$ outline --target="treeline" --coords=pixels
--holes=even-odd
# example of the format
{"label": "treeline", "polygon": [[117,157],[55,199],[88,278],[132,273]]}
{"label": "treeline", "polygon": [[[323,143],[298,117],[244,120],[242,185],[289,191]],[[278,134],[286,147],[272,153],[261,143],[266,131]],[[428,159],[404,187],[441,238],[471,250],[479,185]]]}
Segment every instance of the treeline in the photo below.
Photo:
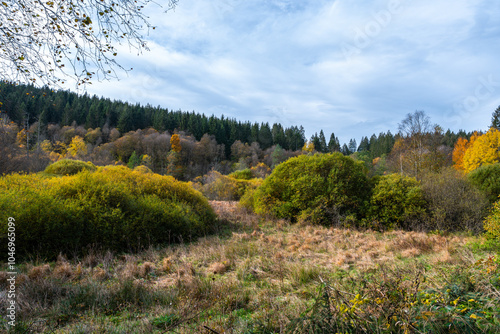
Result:
{"label": "treeline", "polygon": [[192,112],[175,111],[157,106],[135,104],[87,95],[79,95],[72,92],[60,90],[55,91],[47,87],[39,88],[33,86],[13,85],[3,82],[0,86],[0,101],[4,104],[0,107],[17,126],[25,127],[39,121],[42,125],[57,124],[61,126],[79,125],[87,129],[104,128],[115,128],[122,134],[140,129],[153,128],[160,132],[184,131],[199,141],[205,133],[214,136],[218,143],[225,145],[225,158],[230,158],[230,147],[237,140],[249,144],[256,142],[264,150],[274,145],[279,145],[286,150],[300,150],[305,142],[305,132],[303,127],[292,126],[286,129],[280,124],[243,122],[221,116],[220,118]]}
{"label": "treeline", "polygon": [[[235,170],[254,167],[263,163],[271,168],[291,157],[306,153],[340,152],[365,162],[374,174],[381,174],[387,170],[401,168],[398,164],[401,159],[396,157],[394,147],[401,151],[404,134],[381,133],[370,137],[362,137],[359,146],[353,138],[347,143],[341,144],[333,132],[327,141],[323,130],[306,140],[304,127],[298,126],[284,127],[280,124],[243,122],[223,117],[207,116],[193,112],[174,111],[159,107],[145,106],[118,101],[44,87],[40,88],[27,85],[14,85],[3,82],[0,86],[0,141],[1,147],[0,172],[25,171],[36,171],[44,169],[49,162],[64,158],[84,159],[100,165],[118,162],[131,165],[144,164],[157,173],[174,175],[180,179],[189,180],[204,174],[213,169],[225,174]],[[436,125],[433,130],[426,133],[426,150],[433,150],[443,155],[439,159],[441,164],[451,164],[451,152],[458,138],[470,139],[471,134],[460,131],[456,133],[449,131],[445,132]],[[173,159],[171,141],[173,133],[180,137],[180,150]]]}

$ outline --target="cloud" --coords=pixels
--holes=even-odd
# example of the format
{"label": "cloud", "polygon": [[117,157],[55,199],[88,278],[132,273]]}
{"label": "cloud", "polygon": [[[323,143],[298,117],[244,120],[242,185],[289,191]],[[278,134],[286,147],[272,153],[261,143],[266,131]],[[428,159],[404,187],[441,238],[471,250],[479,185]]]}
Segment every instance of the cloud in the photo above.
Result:
{"label": "cloud", "polygon": [[424,0],[417,3],[408,0],[366,1],[341,0],[333,1],[251,0],[223,0],[217,1],[181,0],[176,9],[165,14],[156,8],[149,8],[150,21],[157,27],[149,36],[151,51],[138,56],[129,53],[125,47],[120,50],[119,63],[135,69],[117,82],[96,83],[87,90],[91,93],[133,102],[148,103],[172,109],[178,109],[259,122],[280,122],[287,126],[304,125],[308,137],[323,129],[327,137],[332,131],[344,142],[388,130],[397,132],[397,124],[406,114],[415,110],[424,110],[444,128],[472,130],[488,128],[492,111],[499,105],[500,86],[490,85],[488,93],[477,97],[475,92],[490,76],[493,83],[500,82],[500,65],[497,59],[500,49],[500,3],[494,1],[464,0]]}

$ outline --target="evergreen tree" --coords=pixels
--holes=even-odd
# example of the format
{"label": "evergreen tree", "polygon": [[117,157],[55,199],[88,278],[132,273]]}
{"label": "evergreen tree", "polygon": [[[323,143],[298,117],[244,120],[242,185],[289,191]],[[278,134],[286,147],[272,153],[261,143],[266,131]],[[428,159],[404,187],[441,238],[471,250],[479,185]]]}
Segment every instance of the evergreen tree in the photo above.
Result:
{"label": "evergreen tree", "polygon": [[490,128],[494,128],[498,130],[500,130],[500,106],[493,112],[492,116],[492,120],[491,123]]}
{"label": "evergreen tree", "polygon": [[346,156],[350,155],[351,153],[348,146],[346,146],[348,145],[344,143],[341,149],[341,153]]}
{"label": "evergreen tree", "polygon": [[127,164],[128,167],[132,169],[136,167],[137,166],[139,166],[142,160],[142,159],[138,154],[137,156],[136,151],[133,151],[132,155],[131,155]]}
{"label": "evergreen tree", "polygon": [[357,151],[362,152],[368,152],[370,149],[370,145],[369,141],[367,137],[362,137],[359,147],[358,147]]}
{"label": "evergreen tree", "polygon": [[339,141],[337,137],[335,137],[334,133],[332,133],[328,144],[328,148],[329,152],[338,152],[342,149],[341,148]]}
{"label": "evergreen tree", "polygon": [[311,136],[310,141],[313,145],[315,150],[319,152],[321,152],[321,145],[319,137],[317,133],[315,133],[315,134]]}
{"label": "evergreen tree", "polygon": [[321,130],[319,136],[319,140],[320,148],[317,150],[323,153],[325,153],[329,150],[328,149],[326,142],[325,136],[323,130]]}
{"label": "evergreen tree", "polygon": [[355,152],[356,152],[357,148],[357,144],[355,139],[350,139],[348,149],[349,147],[349,150],[351,154]]}
{"label": "evergreen tree", "polygon": [[261,126],[258,137],[258,141],[262,149],[264,150],[272,146],[273,142],[273,138],[269,123],[262,123]]}

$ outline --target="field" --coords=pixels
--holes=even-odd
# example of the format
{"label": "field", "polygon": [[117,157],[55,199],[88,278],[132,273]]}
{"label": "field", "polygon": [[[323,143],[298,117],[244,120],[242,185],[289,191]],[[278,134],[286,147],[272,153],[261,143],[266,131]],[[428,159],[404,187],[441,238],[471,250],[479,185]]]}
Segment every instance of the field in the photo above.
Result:
{"label": "field", "polygon": [[[67,260],[62,254],[56,262],[46,263],[35,259],[20,265],[17,286],[19,311],[17,327],[10,332],[25,333],[301,333],[360,332],[416,333],[421,332],[497,332],[499,328],[500,272],[496,251],[480,237],[455,234],[444,235],[397,231],[387,232],[362,231],[311,226],[288,225],[285,221],[261,218],[240,208],[236,202],[211,201],[212,206],[219,217],[218,234],[202,238],[195,242],[172,245],[135,254],[116,254],[94,251],[83,257]],[[5,288],[7,278],[4,274],[0,281]],[[6,297],[1,294],[2,305]]]}

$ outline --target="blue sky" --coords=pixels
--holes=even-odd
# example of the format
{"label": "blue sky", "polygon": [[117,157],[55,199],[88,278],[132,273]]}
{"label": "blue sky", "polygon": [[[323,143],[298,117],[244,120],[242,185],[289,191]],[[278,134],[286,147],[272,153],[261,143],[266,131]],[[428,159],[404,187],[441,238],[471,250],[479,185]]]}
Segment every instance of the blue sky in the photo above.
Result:
{"label": "blue sky", "polygon": [[153,5],[148,8],[151,23],[157,27],[147,38],[151,50],[140,55],[129,53],[127,47],[121,47],[118,61],[126,68],[134,68],[129,74],[121,73],[119,81],[97,82],[87,88],[89,93],[135,103],[158,105],[171,109],[177,109],[258,122],[279,122],[286,126],[303,125],[308,138],[323,128],[327,139],[332,131],[344,142],[388,130],[395,133],[399,122],[410,112],[423,109],[431,118],[432,122],[453,130],[488,129],[492,113],[500,104],[500,1],[496,0],[382,0],[295,1],[289,0],[180,0],[176,9],[167,13]]}

